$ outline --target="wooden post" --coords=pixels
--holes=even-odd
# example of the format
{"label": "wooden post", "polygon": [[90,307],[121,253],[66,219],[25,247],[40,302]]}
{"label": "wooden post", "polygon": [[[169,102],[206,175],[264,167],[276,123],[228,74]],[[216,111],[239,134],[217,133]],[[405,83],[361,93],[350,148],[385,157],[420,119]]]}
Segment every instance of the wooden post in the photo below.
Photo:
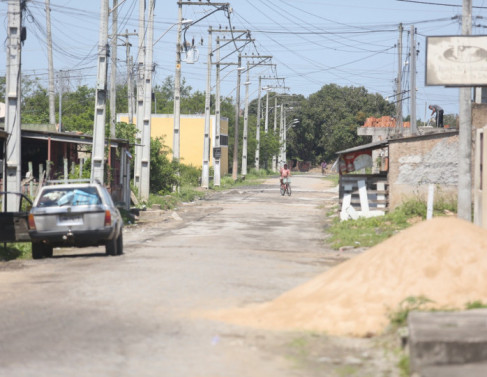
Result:
{"label": "wooden post", "polygon": [[28,163],[29,175],[30,179],[31,178],[29,186],[29,194],[31,198],[33,195],[33,177],[34,179],[33,170],[33,164],[30,160]]}

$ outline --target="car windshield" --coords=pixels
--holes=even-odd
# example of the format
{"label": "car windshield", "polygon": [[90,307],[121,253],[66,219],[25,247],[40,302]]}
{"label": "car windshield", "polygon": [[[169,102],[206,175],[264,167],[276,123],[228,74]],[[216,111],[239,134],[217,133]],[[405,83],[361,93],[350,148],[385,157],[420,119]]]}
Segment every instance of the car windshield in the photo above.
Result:
{"label": "car windshield", "polygon": [[40,207],[65,206],[95,205],[101,203],[96,187],[72,188],[54,188],[45,189],[40,197],[37,205]]}

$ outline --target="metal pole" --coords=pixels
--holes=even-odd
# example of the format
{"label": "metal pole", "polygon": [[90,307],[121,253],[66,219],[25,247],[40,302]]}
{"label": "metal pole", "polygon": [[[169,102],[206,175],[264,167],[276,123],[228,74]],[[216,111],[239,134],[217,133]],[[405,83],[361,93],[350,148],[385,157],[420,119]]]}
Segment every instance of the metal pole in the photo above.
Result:
{"label": "metal pole", "polygon": [[206,97],[205,98],[205,115],[204,138],[203,156],[202,169],[202,176],[201,187],[205,188],[209,188],[209,171],[210,149],[210,121],[211,111],[210,107],[211,103],[211,85],[212,45],[212,28],[210,25],[208,32],[208,45],[207,68]]}
{"label": "metal pole", "polygon": [[244,120],[243,138],[242,157],[242,161],[241,174],[245,177],[247,174],[247,152],[248,144],[247,146],[248,130],[248,118],[249,96],[250,74],[250,66],[247,60],[247,75],[245,85],[245,97]]}
{"label": "metal pole", "polygon": [[[221,135],[221,124],[220,126],[221,117],[220,110],[221,112],[220,89],[220,39],[217,35],[216,44],[216,74],[215,81],[216,79],[215,92],[215,148],[221,148],[220,133]],[[213,155],[214,159],[214,186],[221,186],[221,160],[219,155],[217,156]]]}
{"label": "metal pole", "polygon": [[51,19],[50,16],[51,9],[50,8],[50,0],[45,0],[46,12],[46,28],[47,36],[48,58],[48,79],[49,83],[48,87],[49,97],[49,122],[51,126],[55,126],[56,122],[55,105],[54,73],[53,61],[52,44]]}
{"label": "metal pole", "polygon": [[116,74],[117,54],[118,14],[118,10],[117,6],[118,0],[113,0],[112,21],[112,32],[111,47],[110,56],[111,60],[110,91],[110,138],[115,138],[116,128]]}
{"label": "metal pole", "polygon": [[410,118],[411,134],[414,135],[418,134],[417,126],[416,105],[416,45],[415,36],[416,30],[414,26],[415,25],[411,25],[411,39],[410,62],[411,86],[411,100],[410,107],[411,105],[410,114]]}
{"label": "metal pole", "polygon": [[136,116],[136,126],[137,130],[135,151],[134,172],[134,183],[139,191],[139,195],[141,190],[140,183],[141,176],[142,154],[143,121],[144,113],[144,88],[145,66],[145,0],[139,0],[139,19],[138,42],[139,40],[137,59],[138,63],[137,72],[137,93]]}
{"label": "metal pole", "polygon": [[181,43],[182,21],[182,4],[180,1],[178,4],[178,29],[177,33],[176,56],[176,66],[174,84],[174,115],[173,138],[173,160],[179,161],[180,157],[180,115],[181,75]]}
{"label": "metal pole", "polygon": [[96,89],[95,112],[93,139],[91,181],[97,180],[103,183],[104,181],[105,142],[106,101],[107,91],[107,69],[108,47],[108,0],[101,1],[101,14],[98,53],[98,67]]}
{"label": "metal pole", "polygon": [[[460,98],[459,109],[460,113],[459,138],[459,152],[458,175],[458,207],[457,212],[458,218],[471,221],[472,211],[471,189],[472,185],[471,172],[472,127],[471,120],[471,88],[460,88]],[[472,0],[463,0],[462,27],[462,35],[470,35],[472,30]]]}
{"label": "metal pole", "polygon": [[241,72],[240,67],[241,69],[241,55],[240,52],[238,56],[237,75],[236,97],[235,112],[235,118],[234,141],[233,161],[232,172],[232,178],[236,181],[238,174],[238,158],[239,136],[239,125],[240,103],[240,90]]}
{"label": "metal pole", "polygon": [[154,23],[154,0],[149,0],[147,36],[146,48],[145,69],[144,92],[144,116],[143,121],[142,144],[141,178],[140,189],[140,196],[142,200],[149,200],[150,184],[150,153],[151,135],[152,91],[152,79],[153,57],[153,45]]}
{"label": "metal pole", "polygon": [[259,76],[258,91],[257,106],[256,127],[256,141],[255,162],[255,167],[258,172],[260,166],[259,162],[260,154],[260,124],[261,102],[261,76]]}

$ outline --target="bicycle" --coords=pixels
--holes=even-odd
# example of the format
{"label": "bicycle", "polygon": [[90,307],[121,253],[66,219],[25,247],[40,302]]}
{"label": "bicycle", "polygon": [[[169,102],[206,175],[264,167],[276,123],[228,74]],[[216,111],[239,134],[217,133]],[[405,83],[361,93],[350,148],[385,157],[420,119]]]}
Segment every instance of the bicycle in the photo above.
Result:
{"label": "bicycle", "polygon": [[283,178],[282,182],[283,182],[280,186],[280,192],[283,197],[287,192],[288,196],[291,196],[292,191],[291,188],[291,180],[288,176],[287,178]]}

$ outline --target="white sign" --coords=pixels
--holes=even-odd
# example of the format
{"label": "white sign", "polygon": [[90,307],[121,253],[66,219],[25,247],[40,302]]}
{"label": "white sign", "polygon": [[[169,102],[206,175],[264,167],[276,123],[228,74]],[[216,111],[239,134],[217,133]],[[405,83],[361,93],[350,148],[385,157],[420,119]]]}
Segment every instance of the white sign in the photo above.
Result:
{"label": "white sign", "polygon": [[426,42],[426,64],[425,85],[437,85],[461,87],[462,86],[487,86],[487,36],[477,36],[437,36],[427,37]]}

